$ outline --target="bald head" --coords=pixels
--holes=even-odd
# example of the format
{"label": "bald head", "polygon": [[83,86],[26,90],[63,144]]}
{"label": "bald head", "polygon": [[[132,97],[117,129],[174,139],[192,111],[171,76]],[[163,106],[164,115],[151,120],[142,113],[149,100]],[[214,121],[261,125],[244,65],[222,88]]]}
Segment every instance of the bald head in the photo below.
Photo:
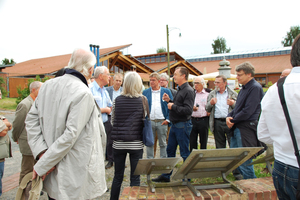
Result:
{"label": "bald head", "polygon": [[287,69],[283,70],[281,75],[280,78],[285,77],[289,75],[291,71],[291,69]]}

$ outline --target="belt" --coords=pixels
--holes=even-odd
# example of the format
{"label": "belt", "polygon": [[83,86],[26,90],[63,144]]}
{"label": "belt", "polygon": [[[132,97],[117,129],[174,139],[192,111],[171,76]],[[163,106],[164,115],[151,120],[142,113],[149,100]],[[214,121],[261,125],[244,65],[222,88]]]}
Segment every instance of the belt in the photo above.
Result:
{"label": "belt", "polygon": [[215,118],[215,120],[226,121],[226,118]]}
{"label": "belt", "polygon": [[156,122],[160,122],[166,120],[164,119],[155,119],[150,121]]}
{"label": "belt", "polygon": [[199,117],[201,118],[197,117],[192,117],[192,119],[198,120],[202,120],[208,118],[208,116],[204,116],[206,117]]}

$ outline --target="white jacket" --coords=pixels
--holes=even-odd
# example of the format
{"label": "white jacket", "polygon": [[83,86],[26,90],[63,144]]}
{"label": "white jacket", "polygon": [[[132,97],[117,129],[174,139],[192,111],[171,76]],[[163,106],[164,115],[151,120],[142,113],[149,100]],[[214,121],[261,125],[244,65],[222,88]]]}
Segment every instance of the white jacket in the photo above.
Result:
{"label": "white jacket", "polygon": [[26,121],[26,128],[28,136],[28,141],[34,157],[36,158],[42,151],[47,150],[43,156],[39,159],[34,168],[41,177],[53,167],[57,168],[47,176],[44,182],[44,189],[52,198],[65,200],[70,199],[79,200],[92,199],[103,194],[107,189],[105,177],[104,159],[103,154],[102,143],[105,144],[106,138],[101,116],[95,104],[94,99],[88,87],[78,78],[72,75],[66,74],[66,75],[46,81],[40,89],[39,94],[27,116]]}

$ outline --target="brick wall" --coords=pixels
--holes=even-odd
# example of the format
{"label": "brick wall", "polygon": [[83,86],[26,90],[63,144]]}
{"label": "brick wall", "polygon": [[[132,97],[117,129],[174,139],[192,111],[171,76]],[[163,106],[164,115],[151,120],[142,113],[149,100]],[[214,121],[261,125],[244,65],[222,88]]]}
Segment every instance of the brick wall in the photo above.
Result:
{"label": "brick wall", "polygon": [[244,190],[244,194],[240,194],[235,191],[231,189],[220,189],[200,190],[201,196],[199,197],[195,196],[188,188],[187,186],[170,187],[160,188],[156,188],[155,193],[150,192],[146,186],[142,186],[126,187],[122,192],[120,198],[121,200],[134,199],[165,199],[170,200],[174,199],[207,200],[211,199],[216,200],[232,200],[239,200],[237,199],[245,200],[249,199],[250,200],[273,200],[277,199],[276,191],[273,184],[272,177],[268,177],[264,178],[261,178],[245,180],[235,181],[234,183]]}

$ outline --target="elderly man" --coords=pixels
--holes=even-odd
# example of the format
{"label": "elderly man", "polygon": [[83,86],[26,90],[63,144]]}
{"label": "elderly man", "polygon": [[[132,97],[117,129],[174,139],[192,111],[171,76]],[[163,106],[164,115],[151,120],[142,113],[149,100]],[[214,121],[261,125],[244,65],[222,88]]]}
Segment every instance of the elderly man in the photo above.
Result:
{"label": "elderly man", "polygon": [[193,127],[190,136],[190,151],[192,152],[193,149],[198,149],[198,137],[199,135],[200,145],[200,149],[206,149],[207,147],[208,135],[208,130],[209,122],[208,118],[209,114],[205,109],[205,107],[209,93],[205,91],[204,87],[205,83],[204,79],[201,77],[196,77],[194,81],[194,85],[196,94],[195,99],[192,116],[192,121]]}
{"label": "elderly man", "polygon": [[164,73],[160,74],[160,86],[166,88],[167,88],[171,91],[173,98],[174,98],[177,92],[176,90],[172,88],[168,88],[169,79],[169,75],[168,77],[167,73]]}
{"label": "elderly man", "polygon": [[38,95],[40,87],[42,86],[42,83],[38,81],[35,81],[31,83],[29,87],[30,91],[30,95],[21,101],[18,105],[16,109],[15,118],[13,122],[13,126],[12,135],[13,140],[19,144],[20,151],[22,155],[21,168],[19,183],[20,184],[24,176],[28,173],[32,172],[35,161],[30,148],[28,144],[27,135],[27,133],[25,127],[25,121],[27,114],[29,111],[33,103]]}
{"label": "elderly man", "polygon": [[[286,119],[279,97],[277,84],[273,84],[265,95],[261,103],[262,107],[262,111],[258,125],[258,139],[267,144],[273,144],[274,148],[274,157],[275,157],[273,174],[272,175],[275,188],[279,199],[297,199],[295,195],[298,183],[299,167],[288,125]],[[298,35],[293,42],[291,53],[291,64],[293,67],[290,74],[286,77],[283,85],[284,95],[286,101],[286,105],[291,119],[296,141],[299,148],[300,140],[300,128],[298,124],[300,117],[299,113],[300,109],[299,105],[300,101],[300,93],[298,92],[300,85],[300,35]]]}
{"label": "elderly man", "polygon": [[232,111],[235,105],[235,101],[237,97],[237,93],[233,90],[227,87],[227,78],[223,75],[218,75],[215,79],[215,90],[211,91],[208,97],[206,107],[206,111],[211,113],[209,120],[210,129],[214,136],[216,148],[226,148],[226,135],[230,146],[230,136],[231,132],[226,123],[226,118],[228,114]]}
{"label": "elderly man", "polygon": [[92,75],[96,58],[92,52],[81,49],[77,49],[73,53],[67,67],[65,75],[57,78],[46,81],[40,89],[39,94],[27,115],[26,122],[26,129],[28,136],[28,142],[34,157],[39,161],[34,165],[33,176],[33,180],[38,176],[42,176],[44,189],[48,194],[50,199],[78,199],[82,200],[95,198],[103,194],[107,189],[105,175],[103,152],[101,143],[105,137],[105,131],[102,122],[100,112],[88,87],[87,81]]}
{"label": "elderly man", "polygon": [[[261,85],[255,81],[254,76],[254,68],[248,61],[237,66],[236,69],[238,82],[243,85],[238,95],[235,107],[227,116],[226,121],[227,126],[233,130],[233,134],[231,138],[230,148],[249,147],[256,147],[261,145],[257,138],[257,129],[258,119],[261,109],[260,102],[264,94]],[[253,161],[250,159],[238,167],[239,170],[243,176],[244,179],[256,178],[254,171],[253,165],[248,165]]]}
{"label": "elderly man", "polygon": [[282,71],[280,78],[282,78],[288,76],[291,72],[292,69],[286,69]]}
{"label": "elderly man", "polygon": [[7,134],[9,130],[11,130],[12,127],[10,123],[5,117],[1,116],[0,117],[0,150],[1,148],[0,155],[0,197],[2,194],[2,180],[4,172],[4,168],[5,158],[12,157],[11,147],[11,143],[8,134]]}
{"label": "elderly man", "polygon": [[[173,101],[170,99],[169,95],[165,94],[163,96],[164,101],[168,102],[169,115],[169,119],[172,124],[169,135],[169,139],[167,147],[167,153],[168,157],[176,157],[176,151],[179,144],[180,147],[180,154],[184,161],[188,157],[190,153],[189,148],[189,140],[190,134],[192,127],[191,119],[191,115],[193,111],[193,107],[195,99],[195,94],[193,88],[189,86],[188,81],[189,72],[187,68],[183,67],[177,67],[174,73],[174,80],[177,85],[178,83],[178,91]],[[152,181],[159,182],[170,182],[170,177],[172,173],[167,174],[161,174],[158,178],[152,179]]]}
{"label": "elderly man", "polygon": [[[166,149],[167,145],[166,141],[169,121],[169,112],[167,102],[163,101],[163,95],[166,94],[171,98],[171,101],[173,98],[171,92],[167,89],[159,86],[160,80],[160,76],[158,73],[154,72],[154,73],[150,74],[150,85],[151,87],[143,91],[143,95],[146,96],[148,101],[150,114],[150,119],[154,136],[155,138],[156,134],[159,142],[160,150],[160,157],[162,158],[166,158],[167,154]],[[147,147],[147,158],[151,159],[155,157],[154,150],[154,146],[150,147]]]}
{"label": "elderly man", "polygon": [[[120,73],[116,73],[113,78],[113,85],[109,87],[106,88],[107,91],[112,102],[114,101],[116,97],[117,97],[121,94],[122,90],[122,88],[121,86],[123,82],[123,75]],[[113,155],[113,149],[112,147],[113,141],[111,138],[111,134],[110,134],[112,129],[110,127],[110,132],[108,129],[107,132],[107,143],[106,147],[107,157],[108,161],[107,168],[109,168],[114,165],[113,164],[114,160]],[[109,120],[108,119],[107,124],[111,124],[111,120]],[[108,126],[111,127],[111,126],[112,125]]]}
{"label": "elderly man", "polygon": [[[100,67],[96,67],[94,74],[95,82],[91,83],[90,88],[95,100],[100,108],[102,114],[102,118],[106,133],[107,137],[107,139],[106,143],[109,143],[110,134],[112,130],[111,119],[110,112],[111,114],[112,107],[112,103],[108,93],[105,87],[104,86],[108,84],[110,80],[111,77],[108,69],[105,65]],[[106,166],[104,167],[107,169],[111,168],[113,165],[113,156],[112,151],[108,153],[106,148],[108,162]]]}

